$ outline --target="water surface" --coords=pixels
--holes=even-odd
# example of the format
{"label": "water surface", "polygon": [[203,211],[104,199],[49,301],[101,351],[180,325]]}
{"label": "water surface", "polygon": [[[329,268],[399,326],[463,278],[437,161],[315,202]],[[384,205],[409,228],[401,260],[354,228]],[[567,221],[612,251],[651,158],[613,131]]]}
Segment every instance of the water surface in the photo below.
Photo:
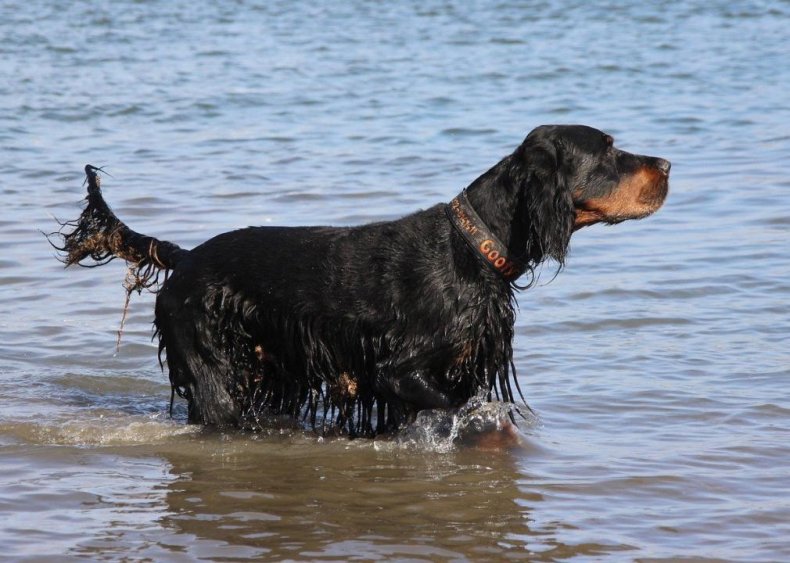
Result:
{"label": "water surface", "polygon": [[[248,3],[135,1],[50,3],[34,0],[0,5],[0,518],[0,544],[9,559],[241,560],[246,559],[576,560],[639,561],[681,560],[790,561],[789,245],[790,7],[787,2],[446,2]],[[281,427],[256,435],[218,434],[185,425],[183,404],[168,418],[169,385],[158,367],[151,331],[153,296],[134,298],[119,352],[114,347],[123,301],[123,265],[64,272],[40,233],[78,214],[84,164],[106,165],[105,194],[120,217],[138,230],[190,247],[227,229],[256,224],[349,224],[393,218],[450,199],[542,123],[587,123],[615,135],[619,147],[672,160],[671,194],[663,210],[645,221],[582,230],[575,235],[567,268],[555,279],[550,265],[538,286],[521,295],[514,355],[522,388],[539,418],[522,423],[522,448],[504,453],[457,447],[430,433],[399,441],[334,441]]]}

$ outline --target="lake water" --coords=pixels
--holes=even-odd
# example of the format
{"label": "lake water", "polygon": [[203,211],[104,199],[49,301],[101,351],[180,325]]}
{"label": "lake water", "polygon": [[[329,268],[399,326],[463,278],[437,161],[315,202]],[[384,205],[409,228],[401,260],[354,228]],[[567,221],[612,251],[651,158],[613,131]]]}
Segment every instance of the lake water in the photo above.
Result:
{"label": "lake water", "polygon": [[[790,182],[790,4],[786,2],[515,2],[303,2],[5,1],[0,8],[0,555],[11,560],[144,560],[345,559],[601,561],[790,561]],[[254,224],[353,224],[396,217],[450,198],[542,123],[587,123],[612,133],[622,148],[672,160],[671,193],[663,209],[647,220],[577,232],[566,270],[521,294],[514,355],[522,387],[538,418],[521,424],[523,448],[497,452],[458,447],[429,432],[397,441],[331,440],[284,428],[252,435],[210,433],[186,424],[183,404],[168,418],[169,385],[158,367],[151,332],[153,295],[134,297],[119,353],[114,346],[123,303],[121,262],[95,270],[64,270],[41,234],[78,215],[85,163],[108,167],[103,191],[118,214],[135,229],[190,247],[224,230]]]}

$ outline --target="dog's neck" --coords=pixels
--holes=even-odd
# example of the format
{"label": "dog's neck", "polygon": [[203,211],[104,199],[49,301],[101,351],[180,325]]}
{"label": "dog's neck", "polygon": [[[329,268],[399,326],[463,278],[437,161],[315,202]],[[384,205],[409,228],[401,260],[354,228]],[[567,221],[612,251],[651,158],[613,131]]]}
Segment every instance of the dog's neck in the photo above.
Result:
{"label": "dog's neck", "polygon": [[449,203],[445,210],[450,221],[473,251],[491,268],[497,272],[508,282],[513,282],[527,270],[526,265],[512,255],[506,244],[491,230],[478,214],[469,200],[465,189]]}
{"label": "dog's neck", "polygon": [[484,223],[507,247],[509,255],[530,266],[534,266],[541,260],[542,256],[525,255],[528,247],[530,233],[526,218],[527,214],[524,208],[523,187],[513,175],[511,162],[512,156],[508,156],[478,178],[467,187],[465,191],[469,202]]}

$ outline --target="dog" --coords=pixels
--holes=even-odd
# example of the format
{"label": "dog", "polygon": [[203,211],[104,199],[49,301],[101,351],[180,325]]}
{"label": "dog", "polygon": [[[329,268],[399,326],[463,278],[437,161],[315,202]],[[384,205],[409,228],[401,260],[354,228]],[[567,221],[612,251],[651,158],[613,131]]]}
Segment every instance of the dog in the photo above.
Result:
{"label": "dog", "polygon": [[191,250],[135,232],[117,218],[101,196],[99,168],[87,165],[88,194],[86,207],[77,221],[62,223],[57,246],[66,265],[101,265],[119,256],[130,266],[126,292],[156,286],[155,333],[159,339],[159,364],[167,363],[173,393],[187,400],[188,422],[221,427],[245,427],[270,416],[300,417],[315,427],[355,436],[372,436],[397,430],[424,409],[456,409],[474,397],[514,403],[521,397],[512,357],[516,292],[533,283],[538,265],[550,260],[562,269],[573,232],[596,223],[613,224],[650,215],[662,205],[668,193],[669,162],[661,158],[628,153],[615,147],[611,136],[584,125],[546,125],[535,128],[520,145],[451,200],[396,220],[351,227],[250,227],[218,235]]}

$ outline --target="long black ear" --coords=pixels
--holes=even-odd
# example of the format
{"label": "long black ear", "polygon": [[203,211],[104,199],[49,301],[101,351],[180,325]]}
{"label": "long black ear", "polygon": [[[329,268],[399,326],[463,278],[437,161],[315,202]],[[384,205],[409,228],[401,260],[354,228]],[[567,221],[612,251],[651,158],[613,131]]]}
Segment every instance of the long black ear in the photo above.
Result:
{"label": "long black ear", "polygon": [[573,230],[575,212],[563,160],[563,149],[559,144],[542,130],[538,129],[531,133],[513,155],[511,176],[512,180],[520,186],[520,206],[523,219],[523,232],[526,239],[526,257],[530,263],[537,264],[547,259],[554,259],[562,268]]}

